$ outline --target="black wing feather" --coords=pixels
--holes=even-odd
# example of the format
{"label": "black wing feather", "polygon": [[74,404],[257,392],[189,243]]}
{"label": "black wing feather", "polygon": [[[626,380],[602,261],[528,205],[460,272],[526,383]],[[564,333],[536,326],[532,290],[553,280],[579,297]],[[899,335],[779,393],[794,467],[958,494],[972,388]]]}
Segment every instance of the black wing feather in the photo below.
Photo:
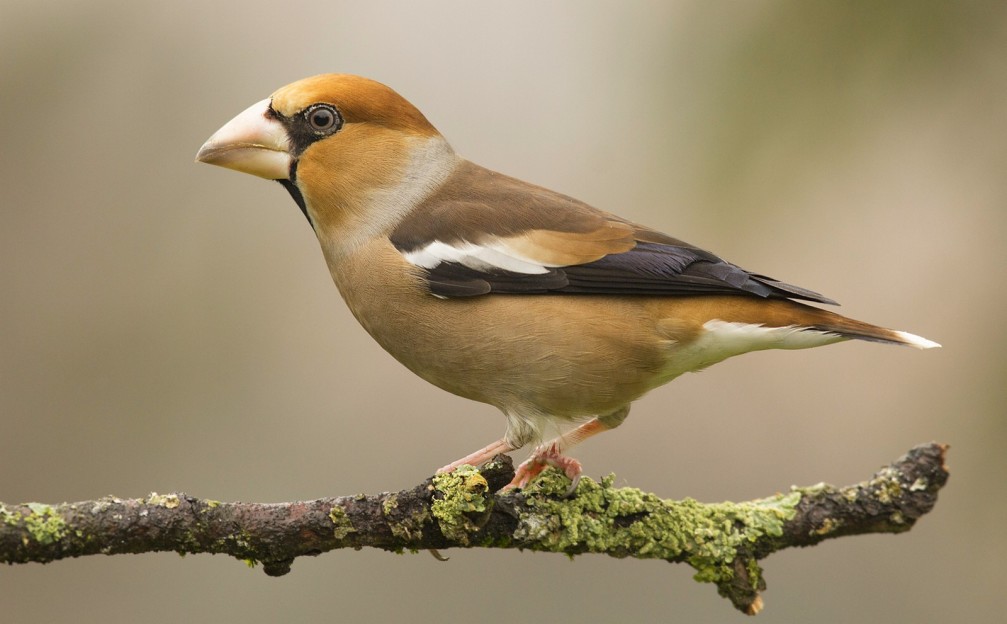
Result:
{"label": "black wing feather", "polygon": [[701,249],[656,243],[642,242],[628,252],[612,254],[591,263],[554,268],[540,274],[529,274],[500,270],[476,270],[457,263],[443,262],[427,272],[431,293],[444,297],[466,297],[492,293],[509,294],[586,294],[674,296],[736,294],[773,298],[792,298],[830,304],[837,303],[818,293],[746,271]]}

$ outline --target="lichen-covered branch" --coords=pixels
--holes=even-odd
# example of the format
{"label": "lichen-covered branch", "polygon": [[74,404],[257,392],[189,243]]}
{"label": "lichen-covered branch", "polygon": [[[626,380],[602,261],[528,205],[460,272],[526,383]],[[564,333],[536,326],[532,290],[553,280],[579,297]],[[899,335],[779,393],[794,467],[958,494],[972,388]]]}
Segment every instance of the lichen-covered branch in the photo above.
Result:
{"label": "lichen-covered branch", "polygon": [[916,447],[865,482],[841,488],[820,484],[744,503],[701,503],[690,499],[671,501],[631,488],[614,488],[612,475],[597,482],[584,477],[573,496],[564,498],[569,482],[557,472],[547,471],[525,491],[498,491],[514,476],[510,458],[499,456],[479,470],[465,466],[450,474],[436,476],[407,491],[275,504],[227,503],[177,494],[153,494],[141,499],[106,498],[78,503],[0,505],[0,563],[46,562],[85,555],[174,551],[180,553],[222,553],[261,566],[268,575],[285,575],[296,558],[342,548],[373,547],[393,551],[466,547],[515,548],[576,554],[600,553],[618,557],[655,558],[692,565],[696,580],[715,583],[720,594],[745,613],[758,613],[765,584],[759,561],[776,551],[852,534],[905,532],[936,503],[937,493],[949,477],[944,464],[945,445],[929,444]]}

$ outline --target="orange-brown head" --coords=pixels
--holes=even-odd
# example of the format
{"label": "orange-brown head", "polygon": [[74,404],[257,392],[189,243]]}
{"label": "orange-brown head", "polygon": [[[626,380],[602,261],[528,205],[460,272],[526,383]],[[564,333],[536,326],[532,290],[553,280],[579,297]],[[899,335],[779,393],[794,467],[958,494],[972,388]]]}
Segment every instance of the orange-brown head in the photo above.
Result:
{"label": "orange-brown head", "polygon": [[303,79],[278,89],[272,96],[251,106],[212,135],[197,153],[197,161],[218,165],[283,183],[321,236],[323,229],[333,235],[338,228],[343,238],[362,227],[368,230],[380,229],[396,219],[424,193],[440,182],[456,160],[449,146],[421,112],[392,89],[374,80],[346,74],[323,74]]}

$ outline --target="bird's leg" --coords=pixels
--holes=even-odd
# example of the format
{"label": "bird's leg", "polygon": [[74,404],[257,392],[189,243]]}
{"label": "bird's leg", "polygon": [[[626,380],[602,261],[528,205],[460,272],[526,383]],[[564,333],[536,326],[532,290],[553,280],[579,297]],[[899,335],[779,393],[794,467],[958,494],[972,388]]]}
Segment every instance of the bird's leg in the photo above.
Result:
{"label": "bird's leg", "polygon": [[571,485],[567,492],[568,497],[575,491],[582,473],[582,466],[578,460],[563,455],[563,451],[597,434],[617,427],[624,421],[630,411],[628,406],[610,414],[592,419],[536,448],[532,455],[517,468],[514,478],[504,489],[525,487],[549,465],[562,470],[571,481]]}
{"label": "bird's leg", "polygon": [[459,459],[437,470],[437,474],[447,473],[452,471],[462,465],[469,465],[477,467],[489,460],[497,454],[506,453],[517,449],[504,439],[500,439],[473,453]]}

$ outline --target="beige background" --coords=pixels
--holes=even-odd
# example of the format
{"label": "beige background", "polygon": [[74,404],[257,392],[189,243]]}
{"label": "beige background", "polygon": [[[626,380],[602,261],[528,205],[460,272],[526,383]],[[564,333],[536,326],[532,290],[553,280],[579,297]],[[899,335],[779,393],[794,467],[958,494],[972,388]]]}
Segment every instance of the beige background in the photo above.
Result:
{"label": "beige background", "polygon": [[[419,106],[463,154],[484,165],[565,192],[706,247],[747,268],[821,291],[843,302],[846,314],[938,339],[946,348],[926,353],[859,343],[802,352],[757,353],[681,379],[641,400],[623,429],[585,444],[578,454],[590,476],[616,471],[620,481],[674,497],[747,500],[803,483],[857,481],[920,441],[948,441],[953,477],[936,510],[907,535],[858,537],[769,558],[766,622],[989,622],[1004,613],[1005,425],[1004,239],[1007,217],[1007,3],[938,3],[728,2],[422,2],[134,2],[1,0],[0,25],[0,500],[54,502],[177,490],[216,499],[274,501],[402,488],[501,434],[504,422],[494,410],[449,395],[415,378],[379,349],[352,320],[332,285],[310,229],[280,186],[192,162],[197,148],[221,123],[283,84],[320,71],[351,71],[387,82]],[[290,575],[276,580],[226,557],[149,555],[0,568],[0,617],[6,622],[281,622],[741,621],[712,588],[691,582],[689,568],[650,562],[509,552],[451,551],[451,562],[362,550],[297,561]]]}

